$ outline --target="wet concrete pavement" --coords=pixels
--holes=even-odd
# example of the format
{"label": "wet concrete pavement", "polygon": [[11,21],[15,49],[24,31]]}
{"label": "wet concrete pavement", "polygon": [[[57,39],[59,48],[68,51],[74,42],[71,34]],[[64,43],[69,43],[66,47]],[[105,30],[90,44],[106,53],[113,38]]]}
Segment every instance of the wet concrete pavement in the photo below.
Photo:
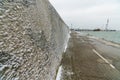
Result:
{"label": "wet concrete pavement", "polygon": [[120,80],[120,48],[115,47],[108,45],[105,44],[97,40],[83,36],[78,35],[76,32],[72,32],[71,35],[71,37],[68,44],[68,47],[63,57],[61,64],[62,68],[61,80]]}

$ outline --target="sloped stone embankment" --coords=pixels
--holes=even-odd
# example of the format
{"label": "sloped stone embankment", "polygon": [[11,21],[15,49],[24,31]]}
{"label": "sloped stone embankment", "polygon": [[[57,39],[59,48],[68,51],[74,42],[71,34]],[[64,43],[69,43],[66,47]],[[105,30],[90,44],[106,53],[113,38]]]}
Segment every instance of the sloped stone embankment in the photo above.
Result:
{"label": "sloped stone embankment", "polygon": [[69,30],[68,28],[56,11],[49,2],[48,0],[0,0],[0,80],[54,80],[55,78],[57,68],[61,60],[62,53],[63,53],[68,40]]}

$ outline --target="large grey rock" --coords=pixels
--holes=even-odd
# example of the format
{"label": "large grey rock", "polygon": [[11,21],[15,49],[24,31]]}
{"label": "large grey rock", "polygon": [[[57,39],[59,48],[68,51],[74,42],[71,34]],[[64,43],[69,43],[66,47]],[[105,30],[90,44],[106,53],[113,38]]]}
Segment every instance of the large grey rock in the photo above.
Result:
{"label": "large grey rock", "polygon": [[0,0],[0,80],[54,80],[56,75],[56,72],[61,60],[61,58],[68,40],[69,30],[67,26],[60,17],[59,15],[49,2],[48,0]]}

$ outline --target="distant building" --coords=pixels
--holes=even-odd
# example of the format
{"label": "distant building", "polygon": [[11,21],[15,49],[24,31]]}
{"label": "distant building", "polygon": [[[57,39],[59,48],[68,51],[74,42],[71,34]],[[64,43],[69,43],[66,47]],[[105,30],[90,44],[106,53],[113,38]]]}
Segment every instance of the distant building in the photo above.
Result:
{"label": "distant building", "polygon": [[102,31],[102,30],[98,28],[99,29],[95,29],[92,31]]}

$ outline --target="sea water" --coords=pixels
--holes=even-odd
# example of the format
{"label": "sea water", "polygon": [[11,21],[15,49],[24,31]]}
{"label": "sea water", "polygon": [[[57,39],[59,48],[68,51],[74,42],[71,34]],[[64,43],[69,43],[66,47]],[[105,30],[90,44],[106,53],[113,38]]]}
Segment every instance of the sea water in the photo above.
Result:
{"label": "sea water", "polygon": [[93,36],[104,39],[110,41],[117,43],[120,43],[120,31],[84,31],[81,33],[84,33],[86,35]]}

